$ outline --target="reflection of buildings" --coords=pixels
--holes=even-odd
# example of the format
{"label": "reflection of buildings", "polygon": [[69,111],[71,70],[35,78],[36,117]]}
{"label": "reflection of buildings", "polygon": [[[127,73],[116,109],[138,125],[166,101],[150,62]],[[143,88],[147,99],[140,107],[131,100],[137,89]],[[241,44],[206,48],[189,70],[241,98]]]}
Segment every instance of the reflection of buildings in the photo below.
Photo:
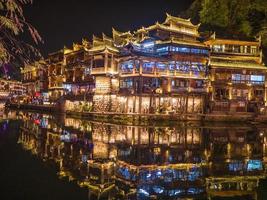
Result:
{"label": "reflection of buildings", "polygon": [[168,198],[175,198],[183,196],[188,197],[202,195],[204,192],[204,182],[205,168],[208,166],[203,153],[204,149],[204,138],[202,138],[201,129],[184,127],[185,128],[160,128],[156,129],[150,128],[136,128],[135,142],[123,144],[119,147],[118,154],[117,168],[116,173],[117,183],[124,191],[130,195],[137,195],[139,199],[148,198],[151,196],[156,196]]}
{"label": "reflection of buildings", "polygon": [[245,129],[241,128],[235,129],[227,129],[214,129],[209,131],[209,145],[210,145],[208,154],[210,162],[211,162],[209,171],[211,176],[206,179],[206,182],[207,193],[209,197],[218,196],[224,197],[235,196],[251,196],[255,199],[257,199],[257,194],[256,189],[258,186],[260,179],[265,177],[265,167],[263,149],[264,151],[264,141],[262,133],[256,132],[256,133],[251,129]]}
{"label": "reflection of buildings", "polygon": [[24,123],[19,140],[25,148],[30,150],[45,160],[53,160],[58,164],[60,177],[67,177],[71,180],[76,180],[80,186],[88,186],[91,198],[114,197],[115,194],[134,199],[148,199],[156,196],[162,198],[185,198],[224,196],[243,196],[248,195],[256,199],[256,190],[260,178],[265,178],[266,148],[266,139],[267,135],[265,129],[237,128],[199,128],[182,125],[178,127],[149,127],[127,126],[98,123],[75,119],[67,118],[64,126],[59,126],[50,118],[29,114]]}

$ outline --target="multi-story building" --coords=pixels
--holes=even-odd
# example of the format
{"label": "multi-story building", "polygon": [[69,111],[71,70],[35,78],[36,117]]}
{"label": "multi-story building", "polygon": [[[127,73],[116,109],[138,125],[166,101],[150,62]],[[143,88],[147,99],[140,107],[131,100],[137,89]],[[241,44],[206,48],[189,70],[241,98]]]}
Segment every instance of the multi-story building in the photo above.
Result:
{"label": "multi-story building", "polygon": [[260,108],[266,104],[266,76],[267,68],[262,64],[261,41],[246,41],[223,39],[216,38],[215,35],[205,43],[210,46],[211,53],[210,58],[211,101],[213,102],[212,111],[249,112],[258,112]]}
{"label": "multi-story building", "polygon": [[26,89],[22,83],[23,82],[13,80],[1,79],[0,80],[0,100],[7,100],[7,99],[21,95],[24,95],[26,91]]}
{"label": "multi-story building", "polygon": [[91,75],[91,71],[90,64],[88,58],[86,49],[90,46],[88,42],[84,40],[82,45],[77,44],[73,44],[73,49],[69,50],[68,51],[64,53],[65,61],[66,59],[65,68],[65,75],[66,77],[64,83],[63,81],[63,86],[66,91],[66,98],[69,99],[74,100],[72,99],[79,100],[85,100],[87,96],[93,92],[94,86],[94,80],[92,76]]}
{"label": "multi-story building", "polygon": [[28,95],[34,95],[36,91],[36,87],[35,87],[38,76],[37,75],[37,69],[35,65],[35,63],[31,64],[33,65],[27,65],[21,70],[22,76],[22,81],[25,87],[26,87],[26,91]]}
{"label": "multi-story building", "polygon": [[166,21],[161,24],[157,23],[149,27],[140,29],[135,32],[131,43],[125,45],[124,50],[121,54],[119,61],[120,89],[120,94],[126,98],[126,112],[151,113],[161,113],[165,112],[184,113],[202,112],[203,102],[203,98],[206,93],[205,85],[207,78],[207,69],[209,50],[199,39],[198,26],[193,24],[188,20],[183,19],[167,15]]}
{"label": "multi-story building", "polygon": [[[54,102],[60,99],[65,101],[66,110],[85,111],[148,114],[164,114],[168,113],[175,114],[216,112],[258,112],[265,106],[267,96],[266,87],[266,68],[262,63],[262,57],[260,41],[245,41],[215,38],[215,34],[205,41],[198,31],[199,25],[194,25],[189,20],[176,17],[167,14],[165,21],[148,27],[143,27],[133,32],[120,32],[113,29],[111,38],[104,34],[100,37],[93,36],[92,43],[84,39],[81,44],[74,44],[71,49],[66,48],[49,55],[46,61],[47,66],[49,87],[48,86],[50,100]],[[28,81],[28,93],[35,92],[36,78],[35,68],[24,68],[24,75]]]}
{"label": "multi-story building", "polygon": [[47,61],[48,69],[48,92],[50,101],[56,101],[59,97],[63,96],[64,92],[63,82],[65,81],[64,64],[65,60],[64,59],[64,52],[68,50],[64,47],[65,48],[61,50],[50,54],[49,53]]}
{"label": "multi-story building", "polygon": [[88,70],[95,80],[95,87],[92,104],[94,111],[105,111],[127,113],[199,113],[203,111],[204,99],[207,92],[205,87],[207,80],[209,52],[207,47],[204,43],[200,42],[200,37],[198,31],[198,25],[194,25],[188,20],[183,19],[167,15],[166,19],[162,24],[158,23],[146,28],[142,28],[133,33],[127,32],[122,33],[113,29],[113,37],[110,38],[103,34],[103,38],[93,37],[93,45],[87,49],[88,56],[85,61],[89,67]]}
{"label": "multi-story building", "polygon": [[25,66],[21,71],[22,75],[22,82],[26,89],[26,92],[29,96],[38,98],[39,97],[43,99],[44,98],[47,96],[48,85],[47,72],[46,62],[43,60],[41,60]]}

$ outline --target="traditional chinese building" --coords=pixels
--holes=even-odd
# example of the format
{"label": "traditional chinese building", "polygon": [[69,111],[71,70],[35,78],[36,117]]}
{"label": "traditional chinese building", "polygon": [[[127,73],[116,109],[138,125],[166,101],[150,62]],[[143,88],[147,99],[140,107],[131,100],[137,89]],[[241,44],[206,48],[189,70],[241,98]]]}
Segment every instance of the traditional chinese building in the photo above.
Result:
{"label": "traditional chinese building", "polygon": [[198,25],[194,25],[188,20],[171,16],[167,14],[166,20],[162,23],[157,23],[151,26],[144,28],[144,27],[134,32],[132,40],[123,46],[119,60],[120,96],[125,97],[126,105],[125,112],[148,113],[164,113],[168,112],[179,113],[185,113],[202,112],[203,102],[203,98],[206,93],[205,85],[207,78],[207,68],[209,52],[207,47],[200,41],[200,37],[198,31]]}
{"label": "traditional chinese building", "polygon": [[45,61],[41,60],[25,66],[21,71],[22,75],[22,81],[26,89],[27,94],[30,95],[35,96],[37,92],[38,93],[47,92],[48,87],[47,89],[48,84],[47,79],[47,69]]}
{"label": "traditional chinese building", "polygon": [[[64,102],[65,110],[80,112],[101,112],[147,114],[189,114],[221,111],[226,112],[252,112],[256,113],[262,110],[266,103],[267,95],[265,84],[266,68],[262,62],[261,41],[247,41],[224,39],[218,39],[214,35],[205,42],[198,31],[199,25],[192,24],[190,20],[175,17],[168,14],[164,22],[141,28],[132,32],[120,32],[112,28],[112,38],[104,34],[100,37],[93,36],[92,41],[83,40],[81,44],[73,44],[72,48],[65,48],[49,55],[46,61],[47,68],[49,97],[51,102]],[[36,75],[35,68],[28,67],[23,72],[29,93],[36,93]]]}
{"label": "traditional chinese building", "polygon": [[261,41],[245,41],[224,39],[216,38],[215,35],[205,43],[210,46],[211,53],[210,58],[210,63],[211,71],[210,69],[211,93],[211,101],[213,102],[212,111],[250,112],[258,112],[261,107],[265,106],[266,100],[266,76],[267,68],[262,63]]}
{"label": "traditional chinese building", "polygon": [[73,44],[73,49],[70,49],[64,53],[65,60],[65,74],[66,78],[64,83],[64,87],[67,93],[67,94],[71,95],[77,99],[78,101],[79,96],[81,96],[86,95],[92,93],[94,88],[94,80],[91,74],[91,60],[88,59],[87,50],[85,49],[90,48],[88,41],[83,40],[83,44],[81,45],[77,44]]}
{"label": "traditional chinese building", "polygon": [[26,93],[29,97],[28,101],[30,102],[41,103],[47,99],[48,97],[48,83],[47,68],[46,63],[44,60],[40,60],[25,66],[24,67],[21,71],[22,75],[22,82],[24,86],[26,89]]}
{"label": "traditional chinese building", "polygon": [[61,50],[50,54],[49,53],[47,61],[48,69],[48,84],[49,82],[48,89],[49,97],[50,101],[55,101],[57,100],[64,95],[64,90],[63,83],[65,80],[65,74],[64,61],[65,63],[64,57],[64,53],[66,50],[66,48],[65,48]]}
{"label": "traditional chinese building", "polygon": [[[94,77],[95,83],[95,87],[92,104],[93,106],[92,111],[103,111],[127,113],[198,113],[203,112],[204,98],[207,93],[206,87],[208,58],[209,54],[208,48],[200,41],[200,37],[198,31],[198,25],[194,25],[188,20],[183,19],[171,16],[167,14],[166,20],[162,23],[157,23],[146,28],[141,28],[133,33],[129,32],[120,32],[113,29],[111,38],[103,34],[102,38],[93,37],[92,47],[85,48],[89,57],[84,56],[89,73]],[[74,57],[78,59],[77,53]]]}
{"label": "traditional chinese building", "polygon": [[26,93],[26,89],[22,83],[22,82],[14,80],[0,79],[0,100],[7,100],[7,99],[15,97],[20,95],[24,95]]}

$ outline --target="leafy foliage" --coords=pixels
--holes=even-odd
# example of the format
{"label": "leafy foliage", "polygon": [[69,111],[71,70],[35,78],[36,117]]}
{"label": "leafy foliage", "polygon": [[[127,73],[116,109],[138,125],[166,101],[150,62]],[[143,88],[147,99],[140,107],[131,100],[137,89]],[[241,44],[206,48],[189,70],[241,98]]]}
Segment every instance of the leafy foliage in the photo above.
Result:
{"label": "leafy foliage", "polygon": [[182,14],[183,17],[191,17],[194,23],[201,23],[201,30],[211,32],[217,31],[215,32],[221,37],[234,37],[240,39],[254,38],[257,36],[261,36],[265,63],[267,63],[267,0],[195,0],[191,5],[189,9]]}
{"label": "leafy foliage", "polygon": [[211,32],[212,31],[222,32],[223,34],[232,35],[234,34],[239,35],[246,37],[252,37],[261,33],[264,29],[267,24],[267,0],[195,0],[189,9],[185,13],[187,17],[193,16],[193,20],[199,23],[202,23],[202,27],[208,28]]}
{"label": "leafy foliage", "polygon": [[16,60],[21,62],[26,63],[30,62],[33,55],[36,56],[41,56],[38,50],[32,46],[18,39],[18,36],[22,34],[26,31],[28,31],[36,44],[43,41],[35,28],[29,23],[26,20],[23,13],[23,6],[27,4],[31,4],[33,0],[0,0],[0,64],[2,65],[16,59]]}

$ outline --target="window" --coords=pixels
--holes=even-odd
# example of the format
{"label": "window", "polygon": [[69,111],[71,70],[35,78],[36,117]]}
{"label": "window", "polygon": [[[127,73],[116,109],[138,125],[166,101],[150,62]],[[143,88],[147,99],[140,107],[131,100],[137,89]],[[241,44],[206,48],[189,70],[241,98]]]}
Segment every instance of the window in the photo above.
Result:
{"label": "window", "polygon": [[196,88],[202,88],[204,84],[204,81],[202,80],[197,80],[195,82],[196,84]]}
{"label": "window", "polygon": [[184,73],[188,73],[190,70],[190,62],[177,62],[177,69],[180,69],[178,70]]}
{"label": "window", "polygon": [[87,66],[84,70],[85,75],[90,75],[91,71],[90,67],[89,69]]}
{"label": "window", "polygon": [[200,49],[191,49],[191,52],[194,53],[198,54],[202,52],[201,51]]}
{"label": "window", "polygon": [[240,46],[238,46],[234,45],[233,48],[233,52],[236,53],[240,53]]}
{"label": "window", "polygon": [[133,86],[133,79],[131,78],[126,78],[122,80],[120,80],[120,88],[132,88]]}
{"label": "window", "polygon": [[233,89],[233,96],[234,100],[236,98],[243,98],[247,99],[248,97],[248,91],[246,88],[245,90],[241,89]]}
{"label": "window", "polygon": [[199,71],[204,72],[206,72],[206,66],[200,63],[196,64],[198,65]]}
{"label": "window", "polygon": [[247,53],[251,53],[251,46],[247,46]]}
{"label": "window", "polygon": [[166,71],[167,67],[168,66],[164,63],[160,62],[158,63],[157,64],[157,69],[160,73],[160,71],[163,72],[161,71]]}
{"label": "window", "polygon": [[184,80],[180,80],[176,79],[177,80],[172,80],[172,86],[173,88],[178,87],[180,86],[180,82]]}
{"label": "window", "polygon": [[213,48],[213,52],[223,52],[223,46],[221,45],[213,45],[212,50]]}
{"label": "window", "polygon": [[235,83],[245,83],[249,81],[249,75],[236,74],[232,74],[232,81]]}
{"label": "window", "polygon": [[158,50],[155,50],[159,53],[163,53],[168,52],[169,47],[167,45],[166,47],[161,47],[156,49]]}
{"label": "window", "polygon": [[251,53],[253,54],[257,54],[257,47],[256,46],[252,46],[251,49]]}
{"label": "window", "polygon": [[175,71],[176,70],[175,63],[174,61],[173,61],[169,63],[169,67],[170,71]]}
{"label": "window", "polygon": [[225,45],[225,52],[233,52],[233,45]]}
{"label": "window", "polygon": [[191,70],[194,74],[198,74],[200,70],[197,64],[199,63],[192,63],[191,68]]}
{"label": "window", "polygon": [[160,87],[160,83],[159,79],[155,78],[144,78],[143,83],[144,88],[149,88],[150,90]]}
{"label": "window", "polygon": [[143,73],[149,72],[147,73],[153,73],[154,65],[155,67],[155,62],[144,62],[143,65]]}
{"label": "window", "polygon": [[[190,49],[189,48],[185,48],[185,47],[178,48],[178,50],[179,52],[188,53],[190,52]],[[177,49],[177,48],[176,48]],[[177,50],[176,51],[177,51]]]}
{"label": "window", "polygon": [[190,53],[190,48],[182,47],[171,47],[171,51],[176,52],[189,53]]}
{"label": "window", "polygon": [[135,60],[135,71],[137,74],[140,70],[140,61],[139,60]]}
{"label": "window", "polygon": [[189,84],[190,83],[185,80],[177,80],[178,84],[177,82],[177,86],[184,87],[188,87]]}
{"label": "window", "polygon": [[108,61],[108,68],[111,68],[112,66],[112,55],[108,55],[108,59],[107,57]]}
{"label": "window", "polygon": [[121,63],[120,67],[120,71],[123,73],[128,73],[133,72],[133,66],[134,68],[133,63],[135,62],[131,61],[128,61]]}
{"label": "window", "polygon": [[96,55],[98,56],[94,56],[93,65],[94,68],[104,67],[104,59],[103,55]]}
{"label": "window", "polygon": [[263,170],[263,166],[262,161],[258,160],[249,160],[247,163],[247,170],[250,171]]}
{"label": "window", "polygon": [[265,76],[261,75],[251,75],[250,78],[252,84],[263,84],[265,80]]}
{"label": "window", "polygon": [[260,96],[264,95],[264,90],[254,90],[254,95],[256,96]]}

